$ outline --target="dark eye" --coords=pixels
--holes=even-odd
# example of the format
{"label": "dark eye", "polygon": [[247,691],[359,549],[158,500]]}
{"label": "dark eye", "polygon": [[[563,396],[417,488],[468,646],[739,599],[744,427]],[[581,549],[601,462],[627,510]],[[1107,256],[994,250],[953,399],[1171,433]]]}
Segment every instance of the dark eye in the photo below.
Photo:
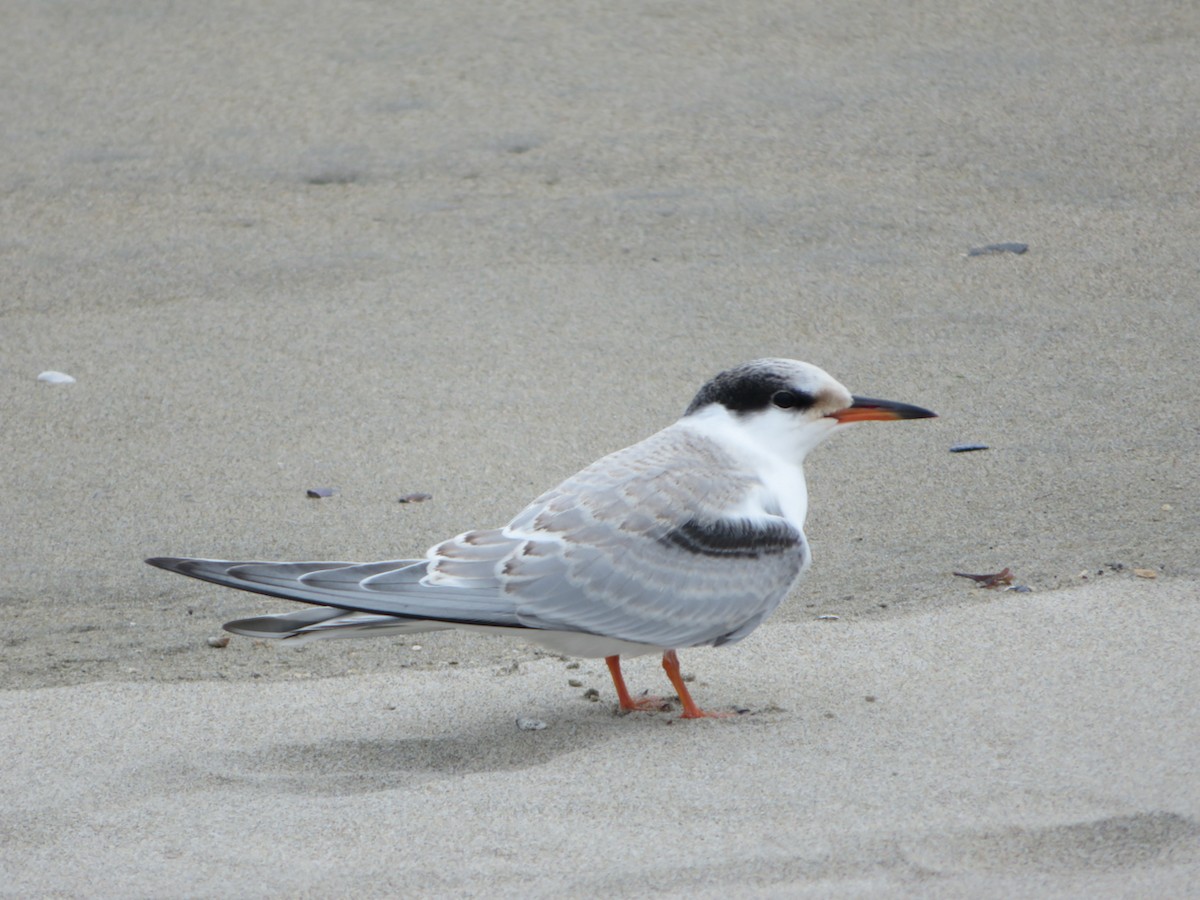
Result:
{"label": "dark eye", "polygon": [[774,406],[783,409],[793,408],[799,404],[800,400],[797,394],[791,391],[781,390],[772,395],[771,400]]}

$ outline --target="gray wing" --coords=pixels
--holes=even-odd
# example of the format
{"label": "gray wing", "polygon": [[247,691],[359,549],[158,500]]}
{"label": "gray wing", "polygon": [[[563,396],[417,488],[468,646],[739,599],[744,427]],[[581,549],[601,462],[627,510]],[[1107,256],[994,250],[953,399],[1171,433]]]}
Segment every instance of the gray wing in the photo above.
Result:
{"label": "gray wing", "polygon": [[522,625],[542,629],[582,631],[667,648],[727,643],[744,637],[777,606],[808,560],[803,534],[774,510],[763,508],[742,517],[730,511],[754,507],[746,501],[762,491],[762,484],[710,441],[685,429],[672,428],[595,463],[541,497],[500,531],[469,532],[432,549],[428,583],[460,587],[500,583]]}
{"label": "gray wing", "polygon": [[145,560],[151,565],[228,587],[342,610],[359,611],[417,620],[433,620],[451,623],[521,627],[512,604],[496,584],[462,587],[450,585],[429,585],[423,581],[429,563],[425,560],[397,560],[359,564],[340,562],[250,562],[164,557]]}

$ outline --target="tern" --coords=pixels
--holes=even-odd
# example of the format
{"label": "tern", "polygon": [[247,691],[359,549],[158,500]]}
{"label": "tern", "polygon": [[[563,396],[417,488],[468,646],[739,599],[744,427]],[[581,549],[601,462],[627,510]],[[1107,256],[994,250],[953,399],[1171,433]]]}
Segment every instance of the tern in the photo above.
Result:
{"label": "tern", "polygon": [[234,634],[290,640],[406,634],[457,628],[519,637],[569,656],[606,659],[622,711],[665,708],[659,698],[630,696],[619,659],[657,652],[688,718],[724,715],[699,709],[680,674],[677,649],[733,644],[747,636],[780,604],[812,559],[806,538],[807,488],[802,466],[807,453],[839,429],[864,421],[933,418],[936,414],[914,405],[856,396],[819,367],[790,359],[759,359],[723,371],[704,384],[678,421],[636,444],[603,457],[537,498],[502,528],[468,531],[432,547],[423,558],[368,562],[264,562],[165,557],[146,559],[150,565],[224,586],[314,605],[296,611],[233,621],[223,627]]}

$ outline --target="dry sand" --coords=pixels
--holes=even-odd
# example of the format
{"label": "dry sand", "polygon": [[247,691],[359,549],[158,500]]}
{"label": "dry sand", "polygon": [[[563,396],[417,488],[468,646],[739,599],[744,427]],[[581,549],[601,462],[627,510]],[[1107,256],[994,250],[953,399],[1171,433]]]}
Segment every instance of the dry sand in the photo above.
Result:
{"label": "dry sand", "polygon": [[[28,1],[0,13],[5,153],[0,158],[0,485],[0,699],[7,767],[0,779],[0,895],[15,896],[766,895],[1181,896],[1200,893],[1200,603],[1197,340],[1200,227],[1200,9],[1189,3],[1108,4],[654,3],[60,5]],[[408,555],[467,527],[497,524],[576,467],[668,424],[715,370],[763,354],[810,359],[862,393],[929,405],[942,419],[861,428],[818,450],[809,464],[815,567],[784,609],[740,646],[682,655],[702,704],[751,709],[731,721],[688,723],[669,715],[616,716],[603,671],[488,638],[456,635],[287,649],[206,642],[226,619],[286,605],[175,578],[140,563],[146,555],[373,559]],[[1007,567],[1032,593],[982,591],[949,573]],[[666,686],[651,659],[630,666],[638,687]],[[1028,253],[966,256],[972,246],[1026,242]],[[36,382],[48,368],[74,375],[71,386]],[[949,454],[967,440],[990,450]]]}

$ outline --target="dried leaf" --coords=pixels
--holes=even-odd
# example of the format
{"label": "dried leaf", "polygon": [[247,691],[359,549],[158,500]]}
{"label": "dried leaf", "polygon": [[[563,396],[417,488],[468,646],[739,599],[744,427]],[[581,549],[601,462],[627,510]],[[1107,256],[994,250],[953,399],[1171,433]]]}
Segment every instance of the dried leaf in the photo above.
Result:
{"label": "dried leaf", "polygon": [[955,576],[967,578],[976,581],[979,587],[990,588],[1011,585],[1014,579],[1014,575],[1010,568],[1006,567],[1001,571],[997,573],[987,574],[971,574],[959,572],[953,572]]}

